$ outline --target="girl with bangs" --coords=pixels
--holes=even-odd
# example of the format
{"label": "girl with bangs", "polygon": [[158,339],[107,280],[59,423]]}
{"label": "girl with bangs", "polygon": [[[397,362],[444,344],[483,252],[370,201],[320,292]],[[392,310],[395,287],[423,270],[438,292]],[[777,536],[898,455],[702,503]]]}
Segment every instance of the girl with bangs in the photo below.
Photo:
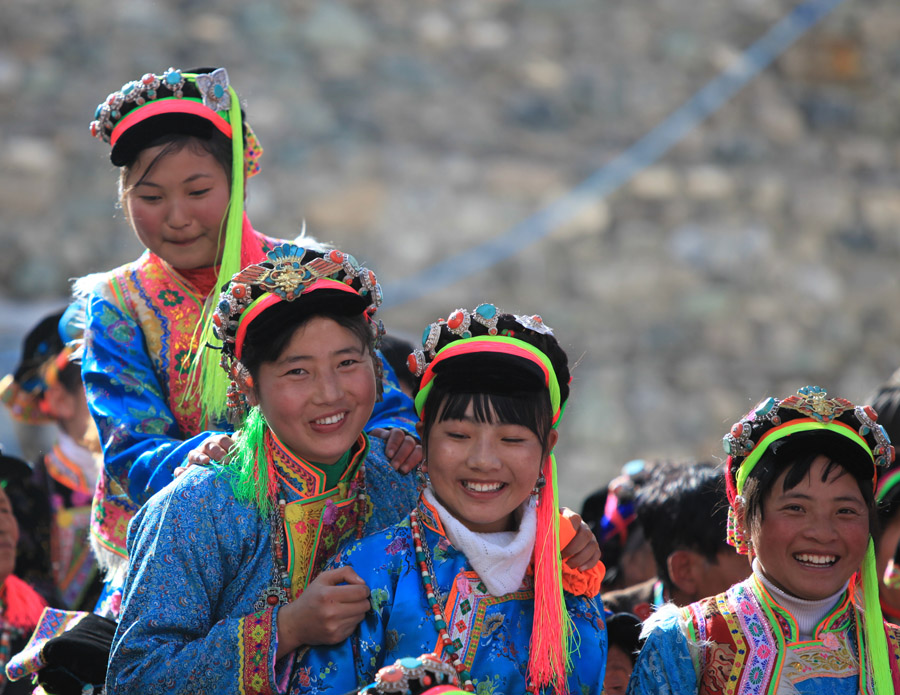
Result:
{"label": "girl with bangs", "polygon": [[352,568],[371,589],[372,608],[348,640],[336,645],[311,648],[300,660],[301,692],[348,691],[370,681],[378,670],[398,657],[429,652],[453,666],[465,691],[489,693],[600,693],[607,651],[603,615],[598,596],[604,570],[600,562],[574,569],[561,561],[560,547],[574,530],[559,514],[556,501],[555,458],[559,421],[569,395],[570,376],[566,354],[540,317],[500,313],[494,305],[482,304],[471,312],[460,309],[425,329],[423,347],[410,356],[410,368],[421,380],[416,402],[424,454],[424,486],[414,509],[401,523],[350,545],[331,561],[333,567]]}

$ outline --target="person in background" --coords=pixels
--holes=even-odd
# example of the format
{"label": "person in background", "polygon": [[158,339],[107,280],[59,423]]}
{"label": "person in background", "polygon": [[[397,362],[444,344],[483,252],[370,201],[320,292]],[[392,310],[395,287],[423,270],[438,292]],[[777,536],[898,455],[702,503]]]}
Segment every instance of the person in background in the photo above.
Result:
{"label": "person in background", "polygon": [[669,465],[664,461],[636,459],[626,463],[619,474],[609,484],[592,494],[583,502],[581,514],[597,538],[607,572],[603,582],[604,593],[630,587],[655,577],[655,570],[651,547],[637,521],[635,500],[639,489],[660,469]]}
{"label": "person in background", "polygon": [[36,464],[27,494],[12,496],[20,520],[28,519],[19,567],[24,576],[37,587],[51,587],[45,596],[53,606],[76,610],[92,610],[97,602],[103,584],[90,543],[91,505],[102,463],[98,434],[90,415],[81,378],[78,306],[74,305],[45,317],[27,334],[23,342],[21,359],[14,372],[0,380],[0,396],[14,420],[31,425],[51,424],[55,426],[55,444]]}
{"label": "person in background", "polygon": [[16,565],[16,549],[19,538],[19,526],[6,490],[31,477],[32,473],[31,467],[21,459],[0,454],[0,691],[6,695],[22,695],[33,692],[33,684],[25,682],[8,682],[5,669],[11,655],[22,649],[39,621],[46,604],[43,598],[27,583],[14,574]]}
{"label": "person in background", "polygon": [[607,613],[606,621],[608,637],[608,655],[603,690],[603,695],[624,695],[641,645],[640,635],[641,629],[641,620],[635,614],[621,612],[619,613]]}
{"label": "person in background", "polygon": [[656,576],[630,588],[604,594],[604,604],[609,611],[634,613],[644,620],[655,609],[668,602],[685,606],[707,596],[714,596],[750,576],[750,566],[745,556],[738,554],[726,541],[727,517],[727,501],[724,471],[722,467],[706,462],[685,461],[658,469],[641,488],[636,499],[637,519],[653,552]]}
{"label": "person in background", "polygon": [[[900,625],[900,545],[900,466],[896,462],[880,476],[876,492],[877,511],[879,522],[880,533],[876,547],[876,556],[878,575],[881,579],[879,590],[883,614],[888,621]],[[879,422],[885,429],[892,442],[900,440],[900,369],[878,388],[870,400],[872,406],[879,415]]]}

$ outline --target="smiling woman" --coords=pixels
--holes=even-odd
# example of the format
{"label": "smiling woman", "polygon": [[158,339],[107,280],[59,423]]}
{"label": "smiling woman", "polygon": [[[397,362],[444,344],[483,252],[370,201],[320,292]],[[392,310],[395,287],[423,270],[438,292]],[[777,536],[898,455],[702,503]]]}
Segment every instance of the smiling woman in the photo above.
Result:
{"label": "smiling woman", "polygon": [[[283,241],[255,231],[243,209],[248,179],[259,172],[262,150],[224,68],[169,69],[160,74],[147,73],[107,96],[96,109],[90,132],[109,147],[110,161],[119,168],[119,199],[127,220],[146,251],[138,259],[113,270],[81,279],[75,291],[85,297],[87,326],[82,370],[89,407],[100,432],[104,466],[97,489],[91,530],[102,566],[108,570],[106,598],[97,611],[116,617],[127,565],[125,536],[129,520],[142,504],[172,481],[176,468],[212,434],[231,431],[226,419],[228,376],[218,368],[218,349],[200,350],[203,345],[219,348],[212,322],[219,291],[242,268],[259,263]],[[384,398],[376,406],[367,429],[397,435],[406,430],[406,452],[413,448],[413,413],[411,400],[401,392],[389,367],[385,371]],[[306,247],[324,248],[309,238],[302,238]]]}
{"label": "smiling woman", "polygon": [[239,428],[227,465],[193,468],[143,506],[133,521],[129,549],[132,564],[110,660],[107,684],[108,693],[282,692],[295,667],[295,649],[344,640],[370,608],[368,587],[348,568],[323,571],[325,563],[341,544],[394,523],[407,514],[417,499],[414,479],[396,472],[386,459],[384,443],[362,432],[379,394],[380,364],[375,347],[384,329],[373,316],[382,298],[375,275],[339,249],[320,253],[284,243],[269,253],[265,261],[238,272],[220,296],[213,322],[222,345],[221,366],[230,377],[229,416]]}
{"label": "smiling woman", "polygon": [[662,609],[645,624],[646,640],[633,673],[628,693],[675,692],[723,693],[728,692],[862,693],[881,695],[898,692],[900,673],[898,666],[900,629],[883,621],[879,603],[873,538],[876,521],[874,498],[876,470],[893,462],[894,451],[874,409],[827,396],[819,387],[805,387],[784,400],[767,398],[731,428],[723,441],[728,457],[729,543],[753,558],[753,576],[723,593],[679,609]]}

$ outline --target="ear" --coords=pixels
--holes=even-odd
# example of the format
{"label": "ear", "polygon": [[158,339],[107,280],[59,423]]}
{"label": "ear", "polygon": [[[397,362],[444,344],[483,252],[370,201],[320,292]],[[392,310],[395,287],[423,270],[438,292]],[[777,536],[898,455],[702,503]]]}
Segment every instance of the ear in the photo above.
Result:
{"label": "ear", "polygon": [[547,454],[551,453],[554,449],[558,442],[559,436],[559,431],[555,428],[550,430],[546,442]]}
{"label": "ear", "polygon": [[699,555],[693,551],[681,549],[673,552],[667,557],[667,567],[668,573],[675,587],[684,594],[692,596],[696,594],[698,583],[697,571]]}
{"label": "ear", "polygon": [[241,365],[236,367],[234,371],[235,377],[235,382],[240,390],[244,395],[251,407],[259,404],[258,394],[255,381],[246,368]]}

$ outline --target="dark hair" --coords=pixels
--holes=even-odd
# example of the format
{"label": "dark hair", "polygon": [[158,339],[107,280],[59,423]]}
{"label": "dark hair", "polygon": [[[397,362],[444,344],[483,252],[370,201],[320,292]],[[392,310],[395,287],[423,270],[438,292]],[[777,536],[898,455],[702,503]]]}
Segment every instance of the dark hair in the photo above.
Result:
{"label": "dark hair", "polygon": [[[884,427],[892,442],[900,442],[900,375],[900,369],[891,376],[889,381],[880,386],[876,393],[870,400],[871,405],[878,414],[878,423]],[[895,485],[885,498],[878,503],[877,508],[879,523],[882,528],[900,511],[900,485]],[[890,474],[897,470],[900,463],[894,463],[891,467],[878,472],[879,481],[883,480]]]}
{"label": "dark hair", "polygon": [[393,369],[401,386],[406,388],[414,395],[418,390],[418,381],[409,370],[407,364],[407,359],[414,349],[413,343],[394,334],[386,334],[381,338],[380,349],[383,356]]}
{"label": "dark hair", "polygon": [[672,580],[668,573],[667,560],[676,550],[693,550],[711,562],[716,562],[718,553],[728,547],[726,542],[727,522],[727,501],[724,468],[709,462],[683,462],[663,468],[641,488],[637,496],[637,518],[652,548],[658,576],[668,590],[672,588]]}
{"label": "dark hair", "polygon": [[[232,167],[233,157],[231,141],[218,130],[214,130],[208,139],[186,134],[176,133],[168,133],[160,136],[149,142],[142,148],[136,151],[134,157],[120,168],[119,189],[120,197],[124,196],[128,191],[141,184],[161,160],[167,156],[181,151],[187,148],[196,154],[208,153],[218,162],[225,172],[229,185],[232,183]],[[127,187],[125,182],[132,172],[134,164],[142,151],[157,146],[163,146],[146,168],[139,179],[133,184]]]}
{"label": "dark hair", "polygon": [[824,456],[828,461],[823,471],[821,481],[826,482],[835,471],[842,471],[852,476],[857,483],[869,514],[869,532],[877,544],[879,528],[878,516],[875,510],[874,494],[870,472],[841,456],[832,458],[826,447],[809,449],[797,455],[791,451],[780,452],[778,444],[788,443],[784,440],[773,443],[761,457],[745,481],[743,489],[745,525],[749,531],[764,519],[763,502],[772,493],[775,482],[784,473],[783,486],[784,491],[793,489],[806,477],[810,475],[812,465],[820,456]]}
{"label": "dark hair", "polygon": [[[433,382],[425,404],[423,418],[423,441],[427,442],[428,435],[434,423],[450,419],[462,419],[469,404],[473,405],[475,418],[479,422],[498,422],[524,426],[535,434],[545,450],[552,422],[550,397],[545,385],[543,372],[538,375],[534,364],[524,359],[496,353],[479,352],[455,357],[435,364]],[[524,328],[512,314],[499,314],[497,327],[500,332],[532,345],[549,358],[560,388],[560,403],[564,404],[568,398],[570,377],[567,355],[553,335]],[[438,351],[459,338],[443,325],[436,349]],[[488,333],[484,327],[473,323],[469,330],[476,337]]]}
{"label": "dark hair", "polygon": [[276,361],[281,355],[297,330],[308,323],[312,319],[318,317],[330,319],[353,333],[370,354],[374,361],[376,357],[372,343],[372,335],[364,314],[349,314],[326,310],[310,311],[302,311],[302,302],[283,301],[276,304],[265,311],[249,325],[244,341],[241,362],[255,379],[262,363]]}

